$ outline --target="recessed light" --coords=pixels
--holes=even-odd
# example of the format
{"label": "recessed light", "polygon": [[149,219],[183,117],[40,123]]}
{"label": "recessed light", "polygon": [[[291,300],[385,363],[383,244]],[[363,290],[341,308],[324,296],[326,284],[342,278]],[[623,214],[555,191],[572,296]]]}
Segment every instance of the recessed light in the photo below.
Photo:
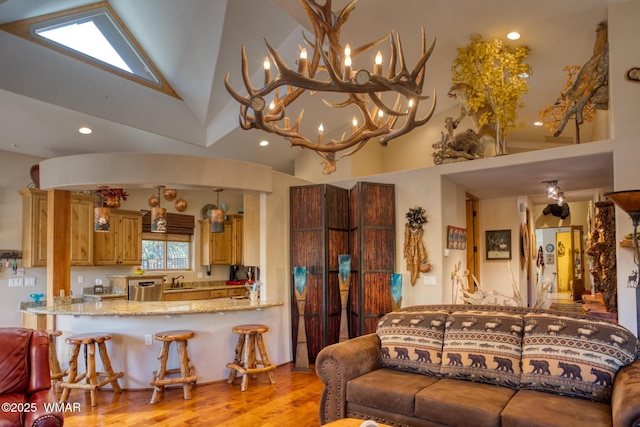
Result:
{"label": "recessed light", "polygon": [[269,141],[265,140],[263,140],[258,144],[263,147],[264,147],[269,145]]}
{"label": "recessed light", "polygon": [[521,37],[520,33],[514,31],[507,34],[507,38],[511,40],[517,40]]}
{"label": "recessed light", "polygon": [[537,121],[532,124],[535,126],[543,126],[543,122],[539,121]]}
{"label": "recessed light", "polygon": [[84,135],[88,135],[92,133],[93,131],[91,128],[87,127],[80,127],[78,130],[78,132]]}

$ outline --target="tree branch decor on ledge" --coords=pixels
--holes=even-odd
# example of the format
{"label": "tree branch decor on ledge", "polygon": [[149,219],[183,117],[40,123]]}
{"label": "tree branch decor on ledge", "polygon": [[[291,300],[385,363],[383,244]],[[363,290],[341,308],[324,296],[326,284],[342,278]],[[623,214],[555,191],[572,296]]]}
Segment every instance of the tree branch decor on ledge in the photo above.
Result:
{"label": "tree branch decor on ledge", "polygon": [[469,115],[472,119],[479,137],[487,136],[495,138],[495,151],[497,155],[506,154],[505,139],[510,130],[519,127],[517,112],[523,105],[520,97],[528,91],[527,77],[532,73],[532,67],[524,62],[529,52],[529,47],[523,46],[514,48],[497,39],[485,41],[478,35],[473,35],[468,45],[458,49],[458,54],[452,66],[452,88],[449,93],[450,97],[461,97],[463,112],[453,123],[454,130],[465,115]]}
{"label": "tree branch decor on ledge", "polygon": [[576,66],[567,66],[563,69],[568,73],[568,79],[559,97],[554,104],[546,107],[540,112],[540,116],[547,128],[557,137],[561,134],[570,119],[574,117],[576,136],[576,143],[580,143],[579,126],[585,121],[592,121],[596,110],[608,110],[608,70],[609,66],[608,41],[608,27],[605,20],[598,25],[597,34],[592,56],[582,67]]}

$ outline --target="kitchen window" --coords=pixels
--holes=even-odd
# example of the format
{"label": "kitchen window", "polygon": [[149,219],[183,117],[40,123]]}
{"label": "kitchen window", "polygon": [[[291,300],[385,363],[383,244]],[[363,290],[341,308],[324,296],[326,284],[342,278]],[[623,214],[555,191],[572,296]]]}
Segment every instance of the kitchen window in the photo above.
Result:
{"label": "kitchen window", "polygon": [[142,264],[141,268],[144,270],[186,270],[191,268],[191,236],[186,235],[172,234],[143,233],[142,240]]}

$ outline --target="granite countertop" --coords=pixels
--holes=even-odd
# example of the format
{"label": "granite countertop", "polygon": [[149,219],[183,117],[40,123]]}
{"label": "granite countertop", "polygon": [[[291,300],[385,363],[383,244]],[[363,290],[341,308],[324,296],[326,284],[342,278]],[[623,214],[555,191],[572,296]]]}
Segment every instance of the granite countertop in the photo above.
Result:
{"label": "granite countertop", "polygon": [[97,316],[141,316],[164,315],[196,314],[203,313],[216,313],[232,311],[260,310],[264,308],[282,306],[283,302],[276,301],[252,303],[247,299],[241,299],[222,298],[218,299],[187,301],[146,302],[122,300],[111,300],[96,302],[63,304],[59,304],[52,307],[40,306],[21,309],[28,313],[50,315]]}

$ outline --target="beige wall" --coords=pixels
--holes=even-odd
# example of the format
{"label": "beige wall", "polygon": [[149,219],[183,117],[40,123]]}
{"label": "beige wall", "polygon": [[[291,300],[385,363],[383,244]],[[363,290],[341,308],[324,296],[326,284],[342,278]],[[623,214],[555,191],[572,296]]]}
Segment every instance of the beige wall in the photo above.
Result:
{"label": "beige wall", "polygon": [[[31,183],[29,172],[31,166],[38,163],[40,159],[36,157],[5,151],[0,151],[0,250],[21,250],[21,225],[22,221],[21,210],[21,199],[18,191]],[[3,262],[8,260],[0,260],[0,296],[0,327],[20,326],[20,315],[17,309],[20,301],[30,301],[29,294],[45,292],[46,288],[44,280],[42,275],[36,287],[18,287],[8,288],[8,279],[13,277],[11,265],[8,269]]]}

